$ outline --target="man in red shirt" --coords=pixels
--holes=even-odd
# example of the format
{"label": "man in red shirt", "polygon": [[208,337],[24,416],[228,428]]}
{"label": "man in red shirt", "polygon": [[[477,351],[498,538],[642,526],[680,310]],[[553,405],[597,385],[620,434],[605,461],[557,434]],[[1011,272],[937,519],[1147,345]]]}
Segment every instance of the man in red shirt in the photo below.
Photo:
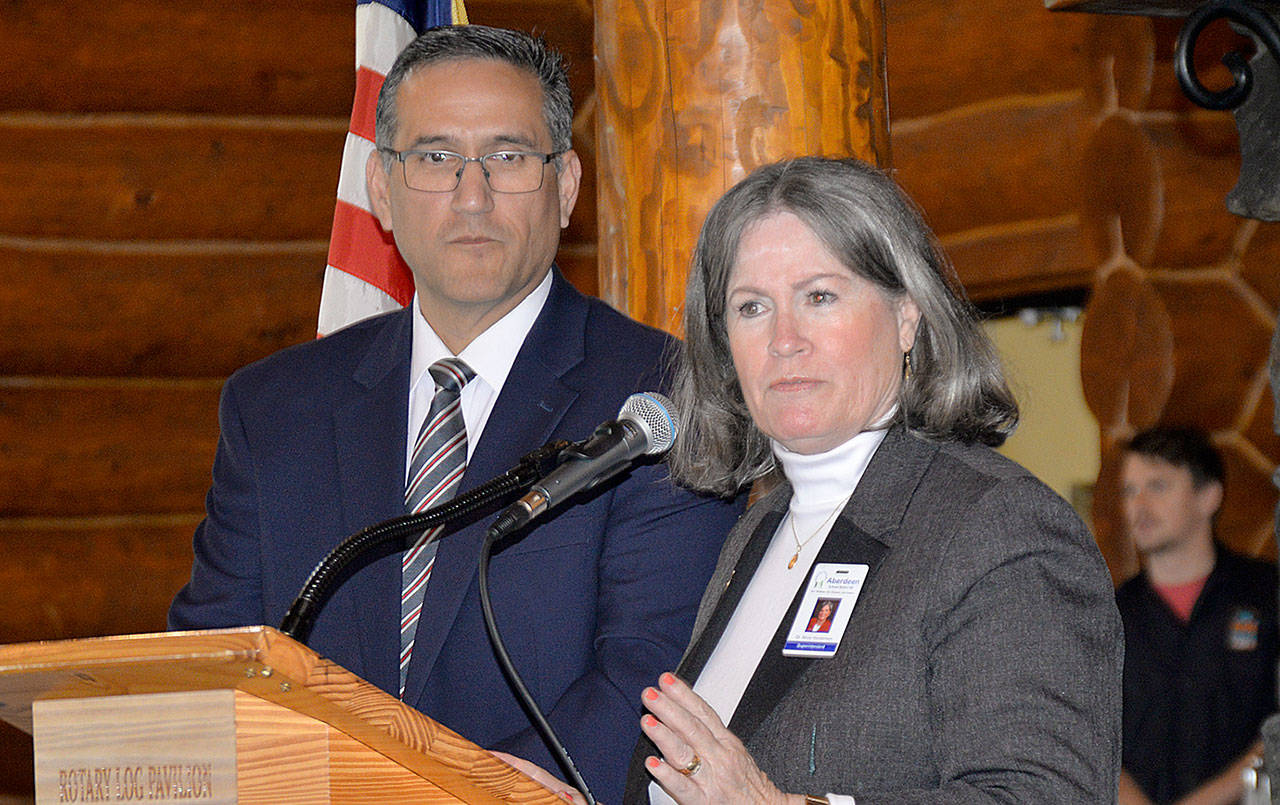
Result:
{"label": "man in red shirt", "polygon": [[1157,428],[1137,434],[1126,448],[1122,469],[1124,512],[1129,534],[1144,566],[1142,572],[1119,588],[1117,601],[1125,626],[1123,765],[1119,795],[1120,804],[1175,802],[1194,793],[1196,802],[1237,803],[1242,795],[1242,772],[1261,751],[1258,731],[1262,721],[1276,709],[1277,577],[1275,565],[1233,554],[1214,540],[1213,523],[1223,499],[1223,462],[1204,434],[1188,428]]}

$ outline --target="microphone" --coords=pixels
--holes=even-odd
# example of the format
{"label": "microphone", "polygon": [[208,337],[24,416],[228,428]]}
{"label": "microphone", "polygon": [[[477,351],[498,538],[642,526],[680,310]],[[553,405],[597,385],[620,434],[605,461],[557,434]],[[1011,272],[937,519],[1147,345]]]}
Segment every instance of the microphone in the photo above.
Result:
{"label": "microphone", "polygon": [[676,433],[673,405],[667,397],[654,391],[630,395],[623,405],[616,420],[607,421],[598,426],[590,438],[567,448],[560,455],[563,463],[531,487],[529,492],[508,507],[491,526],[490,532],[496,538],[509,534],[578,493],[591,488],[621,472],[640,456],[661,454],[670,448]]}

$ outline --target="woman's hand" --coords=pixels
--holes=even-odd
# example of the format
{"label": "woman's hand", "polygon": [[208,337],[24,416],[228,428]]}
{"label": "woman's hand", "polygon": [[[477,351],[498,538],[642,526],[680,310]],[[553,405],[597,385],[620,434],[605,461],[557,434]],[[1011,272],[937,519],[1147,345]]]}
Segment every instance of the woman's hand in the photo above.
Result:
{"label": "woman's hand", "polygon": [[586,799],[580,792],[557,778],[553,775],[530,761],[500,751],[490,750],[490,753],[545,787],[567,802],[571,802],[575,805],[586,805]]}
{"label": "woman's hand", "polygon": [[673,674],[663,673],[657,688],[646,688],[642,693],[642,702],[649,711],[641,720],[642,730],[655,744],[664,757],[646,757],[645,767],[671,797],[682,805],[702,805],[706,803],[758,803],[762,805],[781,805],[785,803],[803,803],[803,797],[787,795],[778,790],[758,767],[739,739],[727,729],[709,705]]}

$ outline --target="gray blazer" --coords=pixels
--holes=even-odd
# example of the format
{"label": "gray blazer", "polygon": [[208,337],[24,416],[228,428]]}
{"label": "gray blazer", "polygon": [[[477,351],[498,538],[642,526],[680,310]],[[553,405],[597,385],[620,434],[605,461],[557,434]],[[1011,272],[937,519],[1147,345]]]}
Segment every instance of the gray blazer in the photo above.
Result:
{"label": "gray blazer", "polygon": [[[931,441],[897,426],[890,430],[823,546],[815,562],[866,563],[869,573],[836,656],[822,659],[783,657],[780,649],[807,583],[790,604],[729,725],[773,782],[786,792],[851,794],[860,805],[880,803],[1099,803],[1115,801],[1119,768],[1123,636],[1110,579],[1095,542],[1069,505],[1021,467],[983,446]],[[697,679],[787,508],[792,489],[785,483],[752,506],[728,537],[698,613],[691,643],[678,670],[682,679]],[[641,763],[655,748],[644,738],[634,754],[625,803],[646,803],[649,778]]]}

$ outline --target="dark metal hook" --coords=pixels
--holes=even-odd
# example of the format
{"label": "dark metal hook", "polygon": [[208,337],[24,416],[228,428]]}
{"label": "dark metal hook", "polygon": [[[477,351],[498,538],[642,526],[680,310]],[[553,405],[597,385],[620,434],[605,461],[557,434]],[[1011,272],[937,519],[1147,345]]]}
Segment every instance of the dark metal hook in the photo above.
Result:
{"label": "dark metal hook", "polygon": [[1273,58],[1280,60],[1280,26],[1266,13],[1240,0],[1212,0],[1191,13],[1179,34],[1174,55],[1175,72],[1185,94],[1199,106],[1213,110],[1228,110],[1240,106],[1251,92],[1253,85],[1253,73],[1243,55],[1235,50],[1223,55],[1222,61],[1232,73],[1234,85],[1216,93],[1205,88],[1196,75],[1193,60],[1194,48],[1199,35],[1208,24],[1220,19],[1228,19],[1244,27],[1269,50]]}

